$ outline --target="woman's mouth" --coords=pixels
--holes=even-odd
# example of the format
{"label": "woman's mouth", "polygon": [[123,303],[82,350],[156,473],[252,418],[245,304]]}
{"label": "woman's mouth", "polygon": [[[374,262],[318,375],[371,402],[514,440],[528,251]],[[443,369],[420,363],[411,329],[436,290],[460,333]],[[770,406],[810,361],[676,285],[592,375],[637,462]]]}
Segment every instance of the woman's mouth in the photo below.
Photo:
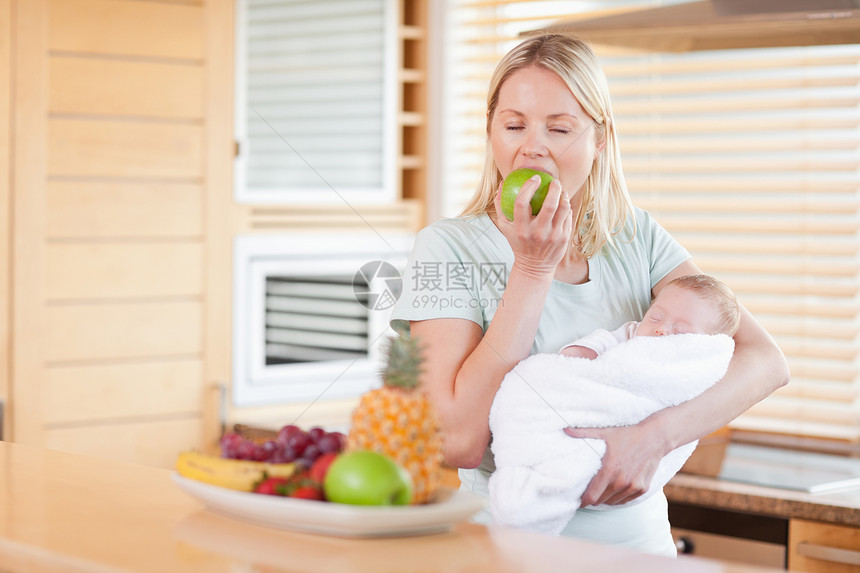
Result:
{"label": "woman's mouth", "polygon": [[536,165],[525,164],[515,167],[515,169],[530,169],[543,172],[548,174],[554,178],[558,178],[551,170],[544,166]]}

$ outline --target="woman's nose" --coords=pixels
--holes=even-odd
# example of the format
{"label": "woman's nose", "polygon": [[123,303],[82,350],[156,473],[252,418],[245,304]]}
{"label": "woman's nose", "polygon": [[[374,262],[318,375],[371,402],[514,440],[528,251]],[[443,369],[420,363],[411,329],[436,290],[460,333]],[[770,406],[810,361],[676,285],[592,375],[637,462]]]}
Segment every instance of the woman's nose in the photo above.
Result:
{"label": "woman's nose", "polygon": [[547,149],[542,135],[539,130],[531,130],[528,135],[528,137],[523,144],[522,149],[523,154],[529,157],[534,157],[546,155]]}

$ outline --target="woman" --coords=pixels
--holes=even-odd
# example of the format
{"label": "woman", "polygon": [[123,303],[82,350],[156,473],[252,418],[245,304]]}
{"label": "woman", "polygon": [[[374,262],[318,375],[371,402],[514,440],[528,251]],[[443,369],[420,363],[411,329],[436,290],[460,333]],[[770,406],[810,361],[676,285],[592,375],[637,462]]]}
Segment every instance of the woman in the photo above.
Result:
{"label": "woman", "polygon": [[[701,273],[685,250],[647,214],[631,204],[624,181],[606,80],[589,45],[562,35],[546,35],[525,40],[501,60],[491,81],[488,98],[486,159],[481,183],[460,218],[438,221],[419,233],[405,279],[405,291],[393,312],[394,327],[410,326],[412,335],[421,338],[428,357],[421,381],[442,417],[446,461],[460,469],[462,486],[486,498],[488,477],[493,470],[488,414],[500,382],[516,363],[535,352],[557,353],[566,340],[642,318],[652,299],[674,277]],[[601,438],[608,444],[603,465],[582,496],[582,507],[601,504],[618,506],[608,510],[579,510],[562,534],[615,543],[658,554],[675,555],[662,493],[634,506],[620,506],[645,492],[660,459],[672,449],[716,430],[788,381],[788,365],[773,340],[744,308],[731,367],[723,380],[697,399],[655,414],[633,427],[567,430],[572,437]],[[513,222],[500,214],[499,194],[504,177],[514,169],[527,167],[544,171],[555,177],[540,212],[532,217],[529,202],[539,182],[527,181],[515,203]]]}

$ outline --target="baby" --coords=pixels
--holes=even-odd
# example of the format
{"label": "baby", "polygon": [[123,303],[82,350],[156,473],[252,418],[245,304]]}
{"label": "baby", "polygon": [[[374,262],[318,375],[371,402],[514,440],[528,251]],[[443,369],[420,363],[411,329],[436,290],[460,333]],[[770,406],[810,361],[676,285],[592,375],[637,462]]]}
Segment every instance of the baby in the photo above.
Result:
{"label": "baby", "polygon": [[640,322],[631,321],[612,331],[599,329],[562,348],[559,353],[569,356],[593,359],[612,347],[635,337],[681,334],[725,334],[732,337],[738,329],[740,320],[739,308],[735,295],[724,283],[707,275],[686,275],[672,280],[659,293]]}
{"label": "baby", "polygon": [[[489,479],[490,511],[496,523],[558,535],[581,506],[582,494],[601,467],[607,444],[601,439],[573,439],[563,431],[568,427],[598,427],[635,425],[658,410],[678,405],[702,394],[724,376],[733,355],[735,334],[740,322],[739,306],[732,292],[722,283],[706,275],[691,275],[672,280],[660,292],[640,322],[631,322],[614,331],[598,330],[562,349],[560,354],[535,354],[517,364],[503,380],[490,411],[491,446],[497,468]],[[695,441],[677,447],[663,457],[652,477],[647,492],[627,504],[640,504],[656,493],[677,473],[696,447]],[[567,360],[567,356],[590,358],[585,360]],[[685,333],[689,336],[663,336]]]}

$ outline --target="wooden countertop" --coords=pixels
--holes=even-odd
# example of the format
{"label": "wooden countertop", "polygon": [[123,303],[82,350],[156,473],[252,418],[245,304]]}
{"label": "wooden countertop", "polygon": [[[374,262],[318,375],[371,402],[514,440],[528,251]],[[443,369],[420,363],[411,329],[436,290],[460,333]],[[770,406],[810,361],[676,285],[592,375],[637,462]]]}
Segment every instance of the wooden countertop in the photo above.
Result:
{"label": "wooden countertop", "polygon": [[790,519],[804,519],[860,527],[860,488],[839,493],[813,494],[785,489],[759,486],[682,473],[679,473],[663,488],[669,501],[761,514]]}
{"label": "wooden countertop", "polygon": [[542,572],[579,570],[597,573],[623,571],[672,573],[761,572],[769,570],[684,556],[676,560],[639,554],[626,549],[528,533],[505,528],[458,523],[451,532],[422,536],[386,539],[345,539],[289,532],[240,522],[208,511],[171,481],[171,471],[0,442],[0,562],[3,573],[110,572],[136,571],[165,573],[176,572],[297,571],[376,572]]}

